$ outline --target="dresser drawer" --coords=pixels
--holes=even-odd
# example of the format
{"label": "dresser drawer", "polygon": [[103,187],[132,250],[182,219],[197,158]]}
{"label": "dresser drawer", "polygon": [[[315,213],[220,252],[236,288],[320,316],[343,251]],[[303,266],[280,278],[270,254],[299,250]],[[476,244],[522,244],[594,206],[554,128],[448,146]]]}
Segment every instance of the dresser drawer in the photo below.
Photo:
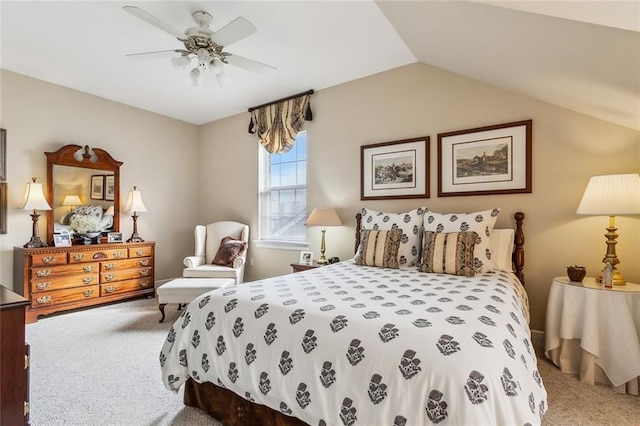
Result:
{"label": "dresser drawer", "polygon": [[95,273],[99,272],[99,263],[95,262],[91,263],[85,263],[81,264],[47,267],[34,267],[30,269],[30,277],[31,281],[66,275],[81,274],[79,275]]}
{"label": "dresser drawer", "polygon": [[101,292],[101,296],[106,296],[112,294],[131,292],[136,291],[150,289],[154,289],[154,284],[150,278],[145,278],[143,279],[135,279],[123,281],[116,282],[107,284],[102,284],[100,287]]}
{"label": "dresser drawer", "polygon": [[153,252],[153,248],[150,246],[142,246],[138,247],[132,247],[128,249],[128,257],[131,258],[147,257],[151,256]]}
{"label": "dresser drawer", "polygon": [[96,269],[96,272],[89,274],[75,275],[71,275],[55,277],[51,277],[50,279],[43,278],[33,279],[30,285],[32,293],[37,293],[47,291],[76,287],[81,287],[99,284],[99,274]]}
{"label": "dresser drawer", "polygon": [[138,278],[146,278],[152,276],[152,268],[144,268],[103,272],[100,273],[101,279],[102,284],[119,281]]}
{"label": "dresser drawer", "polygon": [[143,258],[129,259],[123,260],[119,260],[105,261],[101,262],[101,272],[113,271],[118,270],[134,269],[152,266],[152,259],[148,257]]}
{"label": "dresser drawer", "polygon": [[67,253],[60,252],[62,253],[38,253],[29,255],[31,261],[31,265],[36,267],[39,266],[43,266],[62,265],[67,264]]}
{"label": "dresser drawer", "polygon": [[99,297],[99,285],[92,285],[94,286],[57,290],[34,294],[32,295],[31,306],[34,308],[49,306],[53,305]]}
{"label": "dresser drawer", "polygon": [[127,259],[127,248],[123,247],[122,248],[108,249],[102,249],[75,251],[69,251],[69,264],[93,261],[98,261],[112,259]]}

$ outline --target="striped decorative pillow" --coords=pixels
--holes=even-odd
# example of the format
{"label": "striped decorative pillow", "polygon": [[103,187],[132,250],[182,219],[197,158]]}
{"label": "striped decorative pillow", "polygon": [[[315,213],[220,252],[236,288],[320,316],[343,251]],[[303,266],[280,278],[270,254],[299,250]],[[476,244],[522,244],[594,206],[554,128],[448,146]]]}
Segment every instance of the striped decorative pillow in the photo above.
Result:
{"label": "striped decorative pillow", "polygon": [[474,250],[476,241],[478,237],[476,232],[472,231],[470,232],[438,233],[432,232],[425,232],[423,239],[423,250],[422,261],[419,271],[426,272],[443,273],[470,277],[475,275],[474,260]]}
{"label": "striped decorative pillow", "polygon": [[398,256],[398,252],[402,236],[402,230],[398,229],[392,230],[373,230],[363,229],[361,233],[360,249],[355,259],[356,265],[383,267],[395,269],[399,269]]}

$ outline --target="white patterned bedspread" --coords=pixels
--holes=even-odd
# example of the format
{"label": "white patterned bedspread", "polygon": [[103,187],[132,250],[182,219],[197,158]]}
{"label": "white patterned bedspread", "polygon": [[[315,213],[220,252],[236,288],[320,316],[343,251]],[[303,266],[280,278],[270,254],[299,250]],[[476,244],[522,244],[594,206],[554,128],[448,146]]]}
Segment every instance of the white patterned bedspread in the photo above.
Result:
{"label": "white patterned bedspread", "polygon": [[249,400],[296,417],[312,425],[395,425],[454,424],[510,425],[539,424],[546,409],[546,392],[538,372],[527,320],[528,303],[525,292],[513,274],[485,273],[472,278],[421,273],[414,269],[393,270],[355,265],[351,260],[341,263],[210,292],[193,301],[171,328],[160,355],[163,381],[168,389],[177,390],[190,376],[199,382],[208,381],[231,390]]}

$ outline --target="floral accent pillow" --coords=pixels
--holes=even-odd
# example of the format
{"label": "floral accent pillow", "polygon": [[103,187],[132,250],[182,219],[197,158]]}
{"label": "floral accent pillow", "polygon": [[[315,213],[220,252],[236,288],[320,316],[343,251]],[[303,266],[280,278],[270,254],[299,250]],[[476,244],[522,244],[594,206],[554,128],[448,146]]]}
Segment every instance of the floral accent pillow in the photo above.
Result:
{"label": "floral accent pillow", "polygon": [[495,225],[500,209],[496,208],[491,210],[482,211],[470,213],[461,213],[443,214],[431,212],[426,213],[424,219],[424,226],[425,232],[434,232],[438,233],[447,232],[476,232],[478,235],[475,245],[474,252],[474,268],[476,273],[492,271],[495,267],[492,257],[490,241],[491,233]]}
{"label": "floral accent pillow", "polygon": [[233,267],[235,259],[242,255],[247,248],[248,244],[246,241],[236,240],[228,235],[222,239],[218,250],[211,264],[213,264],[230,267]]}
{"label": "floral accent pillow", "polygon": [[356,265],[383,267],[395,269],[399,269],[398,256],[398,251],[402,235],[401,229],[387,230],[361,230],[361,238],[360,249],[355,259]]}
{"label": "floral accent pillow", "polygon": [[475,276],[474,259],[474,249],[478,234],[474,232],[436,233],[426,231],[423,239],[424,243],[422,255],[422,261],[419,269],[421,272],[438,273],[442,273],[470,277]]}
{"label": "floral accent pillow", "polygon": [[362,228],[373,230],[387,230],[400,229],[402,233],[400,244],[398,251],[398,262],[400,267],[409,266],[419,266],[420,253],[422,238],[424,213],[428,211],[426,208],[421,207],[404,213],[392,213],[380,212],[363,208],[361,212],[362,216]]}

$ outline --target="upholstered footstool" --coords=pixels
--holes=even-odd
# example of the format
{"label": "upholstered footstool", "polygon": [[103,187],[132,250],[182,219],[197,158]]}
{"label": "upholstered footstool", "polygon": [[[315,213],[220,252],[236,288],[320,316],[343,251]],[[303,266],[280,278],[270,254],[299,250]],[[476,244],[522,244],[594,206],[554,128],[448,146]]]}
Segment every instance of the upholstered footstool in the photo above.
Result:
{"label": "upholstered footstool", "polygon": [[187,304],[199,296],[209,291],[216,289],[235,285],[235,280],[231,278],[177,278],[162,285],[156,289],[158,297],[159,307],[162,317],[159,322],[162,323],[165,318],[164,309],[167,303]]}

